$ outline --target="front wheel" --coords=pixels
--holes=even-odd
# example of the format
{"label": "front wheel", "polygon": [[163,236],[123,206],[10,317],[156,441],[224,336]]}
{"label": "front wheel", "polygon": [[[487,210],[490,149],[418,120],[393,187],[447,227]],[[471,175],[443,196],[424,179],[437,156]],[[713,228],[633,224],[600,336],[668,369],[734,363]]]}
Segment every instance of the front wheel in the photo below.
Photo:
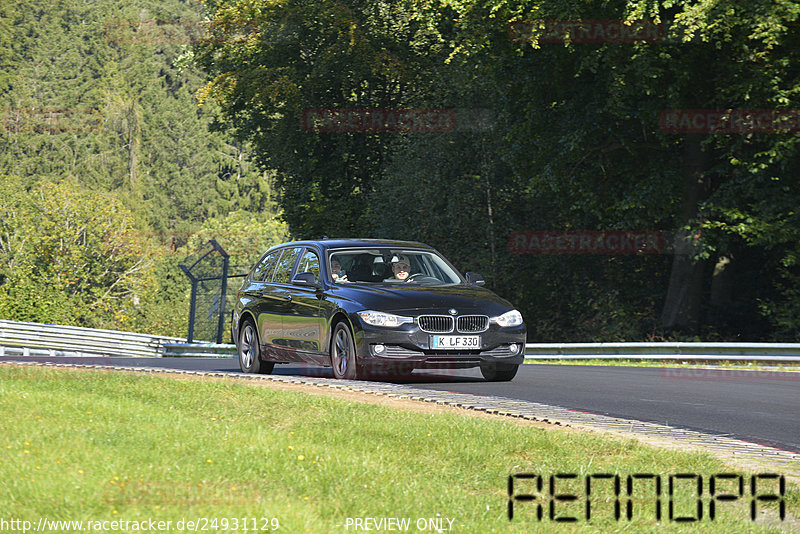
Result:
{"label": "front wheel", "polygon": [[348,379],[355,380],[363,377],[363,374],[358,367],[355,346],[352,335],[349,328],[345,322],[339,322],[334,329],[330,350],[330,356],[334,377],[338,379]]}
{"label": "front wheel", "polygon": [[260,350],[257,333],[251,320],[245,320],[242,325],[239,336],[238,355],[241,370],[245,373],[270,374],[273,370],[274,366],[274,362],[266,362],[261,360],[260,355]]}
{"label": "front wheel", "polygon": [[519,365],[517,364],[482,364],[480,367],[482,374],[487,381],[509,381],[513,379],[518,371]]}

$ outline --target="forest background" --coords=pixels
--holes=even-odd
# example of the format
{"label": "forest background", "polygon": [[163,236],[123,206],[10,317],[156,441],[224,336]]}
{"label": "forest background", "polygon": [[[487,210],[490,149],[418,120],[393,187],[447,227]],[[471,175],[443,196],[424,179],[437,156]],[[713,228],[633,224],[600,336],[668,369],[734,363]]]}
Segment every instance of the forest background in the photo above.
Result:
{"label": "forest background", "polygon": [[[778,110],[790,117],[800,109],[800,6],[792,2],[632,0],[606,1],[403,0],[399,1],[248,0],[160,1],[61,0],[44,6],[28,0],[6,0],[0,7],[0,318],[186,336],[189,282],[177,265],[214,237],[231,256],[233,272],[243,273],[266,247],[290,238],[373,237],[419,240],[435,246],[462,270],[483,273],[488,286],[520,307],[532,341],[620,341],[682,339],[749,341],[798,341],[800,318],[798,199],[800,195],[797,123],[776,123],[769,130],[703,131],[664,128],[664,115],[672,110]],[[529,232],[660,232],[666,242],[659,254],[530,254],[541,250],[515,248],[520,233]],[[604,27],[622,20],[645,21],[659,30],[648,39],[543,37],[534,21],[594,21]],[[308,119],[346,110],[431,113],[447,120],[446,126],[372,128]]]}

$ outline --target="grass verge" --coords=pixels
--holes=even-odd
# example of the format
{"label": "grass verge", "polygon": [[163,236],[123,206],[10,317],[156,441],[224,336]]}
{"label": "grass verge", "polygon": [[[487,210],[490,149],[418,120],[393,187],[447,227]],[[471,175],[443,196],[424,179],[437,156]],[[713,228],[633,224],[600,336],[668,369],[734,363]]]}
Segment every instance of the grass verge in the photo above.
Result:
{"label": "grass verge", "polygon": [[[108,371],[88,371],[0,365],[0,528],[3,521],[84,521],[81,529],[60,525],[58,531],[177,532],[264,532],[313,533],[406,531],[411,532],[781,532],[794,523],[775,520],[776,503],[757,502],[759,517],[771,517],[771,521],[750,521],[750,474],[728,467],[709,455],[656,449],[634,442],[563,429],[545,429],[509,420],[474,417],[457,411],[422,413],[273,388],[226,379],[201,380]],[[716,503],[716,518],[711,521],[708,480],[717,473],[740,473],[745,483],[742,498]],[[661,476],[661,520],[656,520],[655,486],[640,480],[646,491],[633,493],[633,519],[625,519],[625,477],[642,472]],[[537,493],[536,480],[516,479],[514,494],[536,494],[536,502],[516,501],[513,521],[507,515],[509,474],[534,473],[544,476],[543,493]],[[584,476],[600,474],[620,475],[622,520],[615,520],[613,479],[595,478],[592,497],[585,496]],[[697,496],[693,481],[679,483],[671,500],[668,491],[668,476],[685,472],[704,476],[704,494]],[[547,495],[550,475],[577,474],[579,479],[555,479],[557,494],[576,494],[574,501],[558,501]],[[789,516],[796,516],[800,505],[797,489],[790,487],[784,500]],[[673,517],[696,517],[698,497],[704,516],[694,523],[669,520],[669,502],[674,503]],[[559,523],[548,518],[550,503],[555,503],[557,517],[576,516],[577,523]],[[587,501],[594,510],[590,521],[584,516]],[[543,503],[543,519],[536,518],[537,503]],[[736,492],[733,478],[723,491]]]}

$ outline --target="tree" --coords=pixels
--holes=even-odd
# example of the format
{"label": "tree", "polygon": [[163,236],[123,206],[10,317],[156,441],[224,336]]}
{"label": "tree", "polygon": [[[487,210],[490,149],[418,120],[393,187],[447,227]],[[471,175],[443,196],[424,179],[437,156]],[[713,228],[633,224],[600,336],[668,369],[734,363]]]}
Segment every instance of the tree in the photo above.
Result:
{"label": "tree", "polygon": [[[535,337],[595,339],[703,335],[728,338],[767,338],[774,333],[762,317],[771,317],[784,336],[793,294],[784,289],[796,279],[797,136],[787,128],[773,132],[672,132],[659,121],[668,110],[793,108],[798,95],[798,6],[781,3],[751,5],[740,0],[710,1],[680,4],[670,1],[525,1],[430,0],[389,6],[380,2],[245,3],[222,0],[207,3],[218,31],[253,25],[238,41],[218,39],[202,44],[197,54],[211,79],[201,95],[218,103],[241,137],[253,141],[261,166],[276,169],[282,204],[292,232],[305,237],[376,232],[428,241],[489,271],[489,279],[518,297]],[[495,119],[492,132],[427,135],[305,131],[298,125],[305,109],[370,107],[485,107]],[[501,246],[511,230],[660,230],[675,236],[671,256],[542,258],[514,257]],[[639,20],[665,25],[655,41],[606,42],[517,42],[508,34],[512,24],[522,20]]]}
{"label": "tree", "polygon": [[230,257],[229,272],[232,275],[248,273],[254,264],[269,247],[288,241],[287,229],[285,223],[279,221],[274,213],[265,213],[254,217],[250,213],[243,211],[230,212],[226,217],[210,219],[205,221],[200,229],[189,238],[186,248],[190,251],[203,249],[210,239],[214,239]]}
{"label": "tree", "polygon": [[7,28],[0,40],[0,171],[29,181],[73,179],[89,188],[117,192],[141,223],[159,233],[192,233],[205,219],[239,209],[258,211],[263,205],[263,198],[252,198],[239,192],[260,187],[266,177],[249,163],[250,146],[235,141],[227,132],[211,132],[209,126],[218,112],[211,104],[200,108],[194,96],[202,81],[194,62],[189,38],[200,23],[200,10],[179,0],[130,5],[103,0],[88,3],[77,0],[66,0],[47,6],[22,0],[0,7],[0,27]]}
{"label": "tree", "polygon": [[[0,218],[0,269],[2,313],[7,318],[87,325],[103,325],[176,335],[185,333],[185,312],[188,307],[188,285],[177,264],[188,252],[182,247],[207,221],[210,228],[227,219],[261,221],[278,236],[274,204],[275,173],[256,168],[252,160],[253,145],[236,139],[226,130],[211,132],[210,125],[221,112],[212,102],[200,107],[194,95],[202,83],[190,41],[203,31],[200,6],[180,0],[128,4],[106,1],[65,0],[46,5],[25,0],[11,0],[0,5],[0,172],[3,197]],[[91,227],[78,242],[71,233],[75,224]],[[123,235],[117,248],[112,248],[102,235]],[[106,230],[95,216],[108,216]]]}
{"label": "tree", "polygon": [[[419,91],[427,82],[422,72],[436,60],[431,55],[440,44],[428,40],[426,29],[413,19],[411,2],[390,3],[359,0],[335,3],[293,1],[277,3],[261,0],[251,4],[225,0],[206,2],[217,34],[199,48],[198,59],[211,77],[200,98],[220,103],[227,120],[241,138],[251,140],[256,148],[256,159],[263,169],[275,169],[281,207],[293,234],[305,237],[350,235],[369,225],[367,198],[375,188],[375,180],[379,178],[391,134],[362,131],[320,132],[303,120],[310,110],[394,109],[410,103],[407,93]],[[230,27],[248,29],[240,42],[230,38]]]}
{"label": "tree", "polygon": [[119,199],[110,194],[89,191],[72,182],[49,183],[41,182],[26,189],[20,186],[18,177],[3,176],[0,188],[9,194],[0,198],[4,239],[2,250],[3,283],[0,287],[0,315],[12,319],[98,327],[123,327],[139,300],[153,283],[147,243],[133,226],[132,214]]}
{"label": "tree", "polygon": [[[671,2],[504,2],[441,1],[430,4],[432,18],[445,9],[456,10],[459,34],[454,52],[501,88],[499,116],[506,118],[506,161],[514,174],[530,177],[527,194],[538,216],[549,228],[642,228],[678,230],[674,259],[669,279],[651,277],[660,267],[649,267],[651,289],[664,294],[663,325],[668,331],[694,333],[708,323],[726,335],[764,336],[764,323],[756,320],[758,299],[764,296],[760,264],[773,262],[780,249],[798,241],[789,231],[759,233],[767,227],[788,229],[795,199],[796,134],[672,134],[659,126],[661,113],[671,109],[788,108],[797,92],[797,71],[787,67],[797,61],[797,6],[780,4],[758,5],[737,1],[678,4]],[[524,20],[623,20],[646,19],[666,24],[664,39],[655,43],[585,43],[565,41],[558,43],[512,43],[508,36],[509,23]],[[731,278],[749,283],[720,283]]]}

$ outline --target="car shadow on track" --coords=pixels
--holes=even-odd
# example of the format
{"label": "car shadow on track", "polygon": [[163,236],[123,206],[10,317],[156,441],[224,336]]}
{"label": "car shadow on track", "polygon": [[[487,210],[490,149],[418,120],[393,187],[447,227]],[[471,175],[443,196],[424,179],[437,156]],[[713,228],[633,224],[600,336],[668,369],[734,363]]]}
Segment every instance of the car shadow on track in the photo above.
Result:
{"label": "car shadow on track", "polygon": [[[410,375],[387,372],[377,372],[371,374],[364,380],[397,384],[416,385],[433,384],[486,382],[480,375],[470,375],[470,370],[458,369],[427,369],[423,370],[417,369]],[[292,364],[288,365],[276,365],[272,374],[283,376],[296,376],[320,378],[334,378],[331,368]]]}

